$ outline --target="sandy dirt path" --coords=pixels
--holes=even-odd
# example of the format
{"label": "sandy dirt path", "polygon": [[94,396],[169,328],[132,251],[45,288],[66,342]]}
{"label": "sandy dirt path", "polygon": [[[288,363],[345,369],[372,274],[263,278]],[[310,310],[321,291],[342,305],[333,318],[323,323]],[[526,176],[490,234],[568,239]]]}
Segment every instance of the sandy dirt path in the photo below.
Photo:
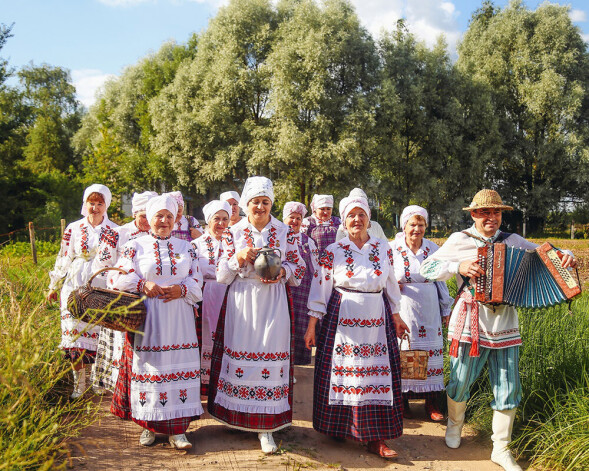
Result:
{"label": "sandy dirt path", "polygon": [[281,445],[281,454],[266,456],[261,453],[257,434],[232,430],[218,423],[207,414],[191,424],[187,436],[194,446],[189,452],[176,451],[169,446],[166,436],[158,435],[155,444],[149,448],[138,444],[141,428],[132,422],[120,420],[109,413],[109,396],[103,398],[101,420],[84,431],[81,437],[70,442],[72,452],[71,463],[74,470],[100,471],[105,470],[168,470],[172,471],[203,470],[368,470],[376,469],[393,470],[472,471],[501,471],[500,467],[490,462],[491,445],[489,441],[482,442],[474,437],[473,433],[465,429],[462,445],[457,451],[446,448],[444,441],[444,425],[426,421],[422,400],[412,402],[413,419],[404,421],[404,436],[387,443],[401,455],[396,461],[387,461],[367,452],[361,444],[349,440],[344,443],[337,443],[312,429],[312,395],[313,367],[295,367],[296,382],[294,394],[294,422],[292,427],[274,434],[276,443]]}

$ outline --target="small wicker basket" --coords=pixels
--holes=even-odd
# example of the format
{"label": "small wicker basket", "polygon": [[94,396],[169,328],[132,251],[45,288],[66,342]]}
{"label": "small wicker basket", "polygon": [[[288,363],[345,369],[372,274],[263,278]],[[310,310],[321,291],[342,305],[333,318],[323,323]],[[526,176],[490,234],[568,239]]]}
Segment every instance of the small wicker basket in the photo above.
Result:
{"label": "small wicker basket", "polygon": [[91,284],[94,278],[101,273],[110,270],[115,270],[127,275],[125,270],[109,266],[94,273],[87,283],[73,291],[68,298],[68,309],[74,317],[94,325],[98,325],[118,331],[135,331],[144,322],[146,315],[146,307],[143,301],[145,297],[121,291],[92,287]]}
{"label": "small wicker basket", "polygon": [[401,379],[406,379],[425,380],[427,377],[427,370],[428,366],[429,352],[422,350],[411,350],[411,346],[409,336],[405,333],[402,338],[399,347],[400,349],[404,339],[408,341],[409,350],[400,350],[401,374]]}

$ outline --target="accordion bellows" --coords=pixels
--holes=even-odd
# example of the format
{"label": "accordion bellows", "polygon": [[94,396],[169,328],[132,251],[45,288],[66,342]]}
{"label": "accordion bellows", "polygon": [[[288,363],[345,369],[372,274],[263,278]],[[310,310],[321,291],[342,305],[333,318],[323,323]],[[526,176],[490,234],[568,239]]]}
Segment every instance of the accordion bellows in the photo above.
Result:
{"label": "accordion bellows", "polygon": [[581,293],[581,288],[568,270],[562,267],[560,254],[550,243],[546,242],[534,250],[527,250],[507,246],[502,243],[498,243],[478,248],[478,263],[486,274],[478,278],[475,287],[475,299],[484,303],[497,304],[509,304],[517,307],[538,308],[555,305],[569,300]]}

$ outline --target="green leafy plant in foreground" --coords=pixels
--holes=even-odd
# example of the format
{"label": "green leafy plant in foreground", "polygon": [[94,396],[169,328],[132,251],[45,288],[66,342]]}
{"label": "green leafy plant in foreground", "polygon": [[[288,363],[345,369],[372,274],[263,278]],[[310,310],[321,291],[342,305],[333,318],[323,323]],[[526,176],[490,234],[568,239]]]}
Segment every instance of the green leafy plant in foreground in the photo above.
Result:
{"label": "green leafy plant in foreground", "polygon": [[67,451],[65,440],[78,434],[81,429],[97,419],[97,406],[87,399],[69,401],[71,367],[62,358],[62,354],[58,347],[60,336],[59,309],[55,307],[49,309],[42,303],[43,289],[47,282],[44,270],[22,261],[16,270],[18,260],[3,258],[0,262],[0,327],[1,331],[0,360],[0,470],[49,469],[65,466],[64,455]]}

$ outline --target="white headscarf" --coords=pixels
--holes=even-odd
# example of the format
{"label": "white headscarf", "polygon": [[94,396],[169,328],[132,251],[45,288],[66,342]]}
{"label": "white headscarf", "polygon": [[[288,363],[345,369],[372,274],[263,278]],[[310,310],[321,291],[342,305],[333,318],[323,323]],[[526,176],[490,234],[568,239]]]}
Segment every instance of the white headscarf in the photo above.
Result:
{"label": "white headscarf", "polygon": [[170,211],[175,220],[178,210],[178,205],[176,201],[173,197],[168,194],[164,194],[152,198],[147,202],[146,209],[146,216],[151,225],[151,221],[157,212],[163,209]]}
{"label": "white headscarf", "polygon": [[359,208],[363,209],[366,213],[369,220],[371,216],[370,206],[369,208],[368,202],[365,198],[349,197],[344,197],[340,202],[339,207],[340,215],[345,229],[345,221],[348,214],[351,210],[355,208]]}
{"label": "white headscarf", "polygon": [[358,188],[354,188],[354,189],[350,191],[349,196],[352,197],[356,197],[361,198],[368,199],[366,194],[362,189]]}
{"label": "white headscarf", "polygon": [[226,211],[229,217],[231,214],[231,205],[226,201],[217,200],[213,200],[208,203],[202,208],[206,224],[208,224],[210,220],[217,212],[222,211]]}
{"label": "white headscarf", "polygon": [[247,206],[250,200],[256,197],[265,196],[269,198],[274,203],[274,194],[272,181],[267,178],[262,176],[254,176],[248,178],[245,183],[239,203],[240,208],[247,214]]}
{"label": "white headscarf", "polygon": [[177,202],[178,206],[184,207],[185,206],[182,194],[180,191],[172,191],[174,192],[165,193],[168,195],[174,198],[175,201]]}
{"label": "white headscarf", "polygon": [[426,209],[417,205],[411,205],[406,207],[405,207],[401,215],[400,221],[401,229],[404,233],[405,226],[411,217],[415,215],[419,215],[423,217],[428,225],[428,214]]}
{"label": "white headscarf", "polygon": [[148,201],[152,198],[159,195],[155,192],[151,191],[147,191],[142,193],[134,193],[132,199],[132,212],[134,217],[140,212],[145,210]]}
{"label": "white headscarf", "polygon": [[239,204],[240,198],[240,194],[235,191],[228,191],[221,193],[220,198],[219,196],[220,201],[227,201],[230,199],[235,199]]}
{"label": "white headscarf", "polygon": [[315,194],[312,199],[310,204],[312,212],[319,208],[324,208],[326,207],[333,208],[334,200],[332,195],[320,194]]}
{"label": "white headscarf", "polygon": [[302,218],[304,218],[307,212],[306,206],[302,203],[292,201],[286,203],[283,208],[283,220],[287,218],[290,214],[295,213],[301,214]]}
{"label": "white headscarf", "polygon": [[89,196],[93,193],[98,193],[102,195],[107,209],[108,210],[112,199],[112,195],[109,189],[105,185],[99,184],[92,184],[85,189],[83,197],[83,202],[81,210],[81,214],[85,217],[87,217],[89,213],[86,207],[86,203]]}

